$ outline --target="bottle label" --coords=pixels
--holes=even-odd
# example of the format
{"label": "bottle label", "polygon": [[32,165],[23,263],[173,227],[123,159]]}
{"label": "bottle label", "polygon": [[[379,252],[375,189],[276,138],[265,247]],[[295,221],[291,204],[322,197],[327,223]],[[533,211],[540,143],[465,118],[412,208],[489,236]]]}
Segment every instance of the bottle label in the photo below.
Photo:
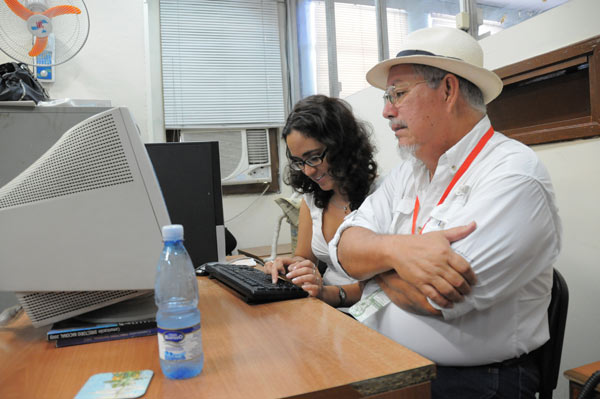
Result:
{"label": "bottle label", "polygon": [[202,348],[200,322],[196,325],[188,328],[175,330],[169,329],[164,329],[159,326],[157,330],[159,349],[159,355],[162,360],[189,360],[194,359],[202,355]]}

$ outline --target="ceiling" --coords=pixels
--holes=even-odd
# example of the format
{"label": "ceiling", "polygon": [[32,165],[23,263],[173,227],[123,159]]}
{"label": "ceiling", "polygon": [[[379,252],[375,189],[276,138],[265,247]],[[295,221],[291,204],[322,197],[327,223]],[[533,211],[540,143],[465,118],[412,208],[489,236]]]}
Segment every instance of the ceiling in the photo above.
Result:
{"label": "ceiling", "polygon": [[478,5],[479,4],[509,9],[513,9],[545,11],[567,2],[569,0],[477,0]]}

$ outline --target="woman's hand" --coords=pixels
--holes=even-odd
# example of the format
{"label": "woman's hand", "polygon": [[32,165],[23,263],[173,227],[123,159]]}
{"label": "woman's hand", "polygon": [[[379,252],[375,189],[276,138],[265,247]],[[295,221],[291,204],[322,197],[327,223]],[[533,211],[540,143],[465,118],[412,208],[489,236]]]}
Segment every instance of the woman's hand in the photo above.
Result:
{"label": "woman's hand", "polygon": [[298,257],[279,257],[271,261],[265,263],[264,268],[265,273],[271,274],[273,283],[277,283],[279,273],[292,281],[296,285],[308,292],[310,296],[321,298],[321,294],[323,289],[323,283],[322,276],[313,262],[307,259]]}
{"label": "woman's hand", "polygon": [[288,272],[285,276],[291,280],[295,284],[300,287],[311,296],[319,298],[321,297],[321,293],[323,289],[323,278],[314,263],[307,259],[302,260],[302,261],[291,264],[288,268]]}
{"label": "woman's hand", "polygon": [[264,270],[266,274],[271,274],[273,283],[276,284],[279,275],[285,276],[288,272],[288,268],[290,265],[306,260],[300,256],[292,257],[286,256],[288,257],[278,257],[272,261],[266,262],[264,265]]}
{"label": "woman's hand", "polygon": [[323,283],[322,276],[313,262],[307,259],[289,265],[286,277],[290,279],[295,285],[299,286],[304,290],[308,292],[310,296],[320,298],[323,290]]}

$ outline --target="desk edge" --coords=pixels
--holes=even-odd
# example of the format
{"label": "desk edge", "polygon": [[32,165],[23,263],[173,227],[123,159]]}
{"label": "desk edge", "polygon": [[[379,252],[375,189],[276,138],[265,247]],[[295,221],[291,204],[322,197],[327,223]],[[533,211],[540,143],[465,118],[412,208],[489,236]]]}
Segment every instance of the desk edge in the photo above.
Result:
{"label": "desk edge", "polygon": [[363,396],[368,396],[390,391],[425,382],[428,382],[435,378],[436,374],[435,364],[432,363],[421,367],[383,376],[370,379],[351,384],[351,386]]}

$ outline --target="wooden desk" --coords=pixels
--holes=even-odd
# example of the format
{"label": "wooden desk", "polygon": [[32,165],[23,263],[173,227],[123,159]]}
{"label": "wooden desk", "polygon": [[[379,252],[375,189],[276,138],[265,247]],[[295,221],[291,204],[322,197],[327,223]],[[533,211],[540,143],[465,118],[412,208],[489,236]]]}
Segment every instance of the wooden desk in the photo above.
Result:
{"label": "wooden desk", "polygon": [[[592,363],[576,368],[565,371],[564,374],[569,381],[569,390],[571,399],[576,399],[579,395],[583,386],[588,379],[595,371],[600,370],[600,361],[598,362]],[[594,393],[591,397],[595,399],[600,399],[600,387],[597,386]]]}
{"label": "wooden desk", "polygon": [[0,329],[0,398],[73,398],[91,375],[104,372],[150,369],[155,373],[144,398],[262,398],[292,397],[297,398],[429,398],[430,380],[435,376],[435,367],[432,362],[390,340],[314,298],[309,298],[258,305],[246,305],[232,290],[207,277],[198,278],[205,364],[203,372],[197,378],[176,381],[163,378],[158,359],[157,337],[153,336],[59,348],[45,340],[46,328],[34,329],[25,315],[6,327]]}
{"label": "wooden desk", "polygon": [[[242,249],[238,249],[238,253],[243,254],[249,256],[253,255],[262,258],[268,258],[271,254],[271,246],[262,246],[258,247],[248,248]],[[277,245],[277,255],[291,255],[291,244],[290,243],[286,244],[281,244]]]}

